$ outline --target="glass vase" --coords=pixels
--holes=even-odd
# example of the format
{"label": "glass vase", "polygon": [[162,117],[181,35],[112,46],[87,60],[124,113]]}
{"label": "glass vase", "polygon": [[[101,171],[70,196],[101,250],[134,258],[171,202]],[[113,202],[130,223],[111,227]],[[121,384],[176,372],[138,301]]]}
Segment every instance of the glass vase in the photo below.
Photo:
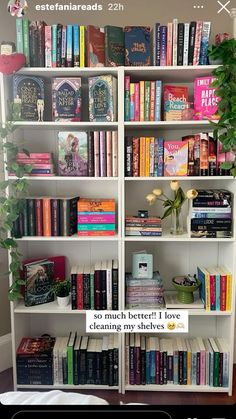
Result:
{"label": "glass vase", "polygon": [[170,233],[174,235],[180,235],[184,233],[183,222],[183,218],[181,208],[177,209],[174,209],[171,214],[171,226]]}

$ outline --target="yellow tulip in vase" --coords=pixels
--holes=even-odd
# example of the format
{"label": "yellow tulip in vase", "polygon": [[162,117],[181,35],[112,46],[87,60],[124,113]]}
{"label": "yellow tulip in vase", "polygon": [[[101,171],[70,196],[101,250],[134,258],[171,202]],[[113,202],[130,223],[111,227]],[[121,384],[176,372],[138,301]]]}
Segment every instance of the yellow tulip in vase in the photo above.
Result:
{"label": "yellow tulip in vase", "polygon": [[171,215],[171,226],[170,233],[174,235],[180,235],[184,233],[183,221],[182,212],[182,207],[185,201],[187,200],[196,198],[198,194],[195,189],[190,189],[185,193],[180,186],[178,181],[170,181],[170,187],[174,194],[173,200],[165,195],[161,189],[155,189],[149,194],[146,197],[147,202],[152,205],[158,200],[163,202],[163,206],[165,210],[163,215],[160,219],[164,219]]}

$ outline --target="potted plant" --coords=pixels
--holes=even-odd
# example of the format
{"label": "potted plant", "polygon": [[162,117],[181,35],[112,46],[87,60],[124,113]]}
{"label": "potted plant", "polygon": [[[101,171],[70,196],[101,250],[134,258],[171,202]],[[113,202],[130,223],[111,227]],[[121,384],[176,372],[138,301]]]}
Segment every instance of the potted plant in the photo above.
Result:
{"label": "potted plant", "polygon": [[210,45],[208,49],[208,56],[209,64],[212,65],[218,65],[222,64],[222,57],[215,57],[215,52],[218,48],[224,41],[229,39],[230,37],[228,33],[220,33],[215,36],[215,44]]}
{"label": "potted plant", "polygon": [[57,278],[54,282],[53,286],[53,290],[55,295],[57,299],[57,302],[60,307],[65,307],[69,304],[70,298],[70,279],[60,280]]}
{"label": "potted plant", "polygon": [[216,141],[217,137],[222,144],[222,151],[232,155],[231,156],[230,161],[227,161],[221,164],[221,169],[230,170],[230,172],[235,178],[236,174],[236,95],[236,39],[226,39],[215,48],[209,50],[209,56],[215,59],[221,59],[222,64],[213,71],[213,75],[215,79],[211,86],[216,88],[216,95],[221,98],[218,104],[218,111],[220,118],[217,123],[211,123],[214,127],[214,137]]}

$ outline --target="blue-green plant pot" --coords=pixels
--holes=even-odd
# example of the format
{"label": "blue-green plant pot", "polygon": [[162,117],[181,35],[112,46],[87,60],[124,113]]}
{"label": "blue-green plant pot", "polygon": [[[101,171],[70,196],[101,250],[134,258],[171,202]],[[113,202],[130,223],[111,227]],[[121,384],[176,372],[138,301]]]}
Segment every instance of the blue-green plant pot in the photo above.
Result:
{"label": "blue-green plant pot", "polygon": [[193,293],[200,287],[201,283],[199,279],[196,279],[197,285],[193,286],[188,286],[177,284],[175,281],[176,278],[181,278],[179,277],[175,277],[172,279],[172,283],[175,288],[177,291],[177,298],[180,303],[187,304],[193,303],[194,299],[194,297]]}

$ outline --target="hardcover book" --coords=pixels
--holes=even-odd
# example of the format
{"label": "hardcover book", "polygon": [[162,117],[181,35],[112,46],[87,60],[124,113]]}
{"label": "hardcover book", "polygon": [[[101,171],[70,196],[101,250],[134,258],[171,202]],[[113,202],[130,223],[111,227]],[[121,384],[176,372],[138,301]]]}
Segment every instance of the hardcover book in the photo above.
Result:
{"label": "hardcover book", "polygon": [[124,28],[125,38],[125,66],[151,66],[151,60],[150,37],[150,27],[134,26],[127,26]]}
{"label": "hardcover book", "polygon": [[164,176],[187,176],[188,170],[188,141],[164,141]]}
{"label": "hardcover book", "polygon": [[52,290],[52,286],[54,274],[54,263],[45,259],[40,261],[30,263],[24,265],[25,292],[25,306],[32,306],[50,302],[54,300],[54,295]]}
{"label": "hardcover book", "polygon": [[104,28],[94,27],[96,26],[89,25],[87,28],[87,65],[90,67],[103,67],[105,63],[105,39]]}
{"label": "hardcover book", "polygon": [[105,65],[110,67],[119,66],[124,66],[125,62],[124,34],[123,29],[124,28],[113,26],[105,26]]}
{"label": "hardcover book", "polygon": [[38,121],[43,120],[44,100],[45,93],[44,92],[44,80],[40,77],[13,75],[13,101],[14,119],[17,120],[34,121]]}
{"label": "hardcover book", "polygon": [[67,132],[63,131],[58,133],[58,148],[59,152],[58,167],[58,176],[88,176],[88,136],[87,132]]}
{"label": "hardcover book", "polygon": [[202,120],[206,119],[217,120],[219,119],[218,109],[217,105],[221,97],[215,96],[215,87],[210,87],[212,83],[216,78],[209,76],[207,77],[200,77],[195,79],[194,86],[194,105],[195,117],[194,115],[195,120]]}
{"label": "hardcover book", "polygon": [[81,77],[75,78],[54,78],[52,88],[52,100],[53,120],[56,121],[81,121]]}
{"label": "hardcover book", "polygon": [[101,76],[89,77],[89,118],[91,122],[111,122],[116,121],[117,117],[117,80],[114,76],[110,75],[105,75]]}
{"label": "hardcover book", "polygon": [[164,120],[169,121],[182,120],[182,113],[185,108],[186,110],[186,106],[188,102],[188,88],[183,86],[164,85]]}

